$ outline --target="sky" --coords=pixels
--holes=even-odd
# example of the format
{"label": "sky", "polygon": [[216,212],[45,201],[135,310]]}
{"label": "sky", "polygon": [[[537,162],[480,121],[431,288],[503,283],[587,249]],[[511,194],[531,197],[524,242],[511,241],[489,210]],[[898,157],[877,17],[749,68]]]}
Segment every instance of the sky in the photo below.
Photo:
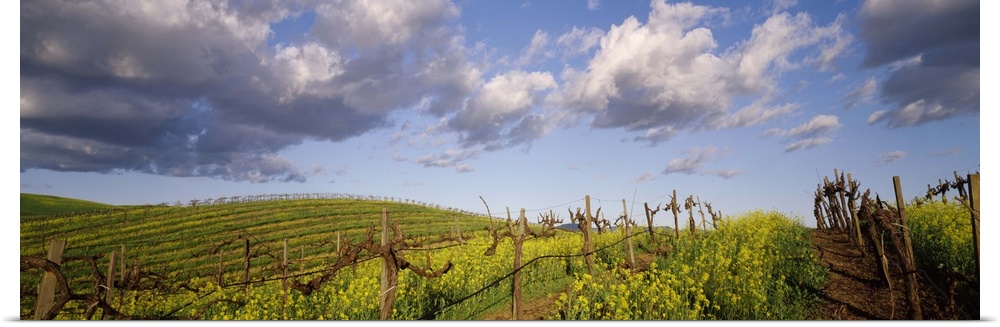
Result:
{"label": "sky", "polygon": [[[409,199],[483,213],[482,196],[495,214],[503,208],[561,212],[583,206],[584,195],[616,217],[625,198],[633,215],[641,215],[644,201],[652,207],[669,201],[673,189],[681,199],[693,194],[727,215],[758,209],[781,211],[813,227],[813,193],[823,177],[843,170],[883,198],[892,198],[892,176],[900,176],[907,200],[925,193],[927,185],[980,170],[980,51],[980,2],[974,1],[625,1],[248,1],[71,2],[37,0],[20,3],[20,85],[19,166],[20,192],[57,195],[119,205],[171,203],[210,198],[279,193],[345,193]],[[669,217],[661,212],[654,222],[666,226]]]}

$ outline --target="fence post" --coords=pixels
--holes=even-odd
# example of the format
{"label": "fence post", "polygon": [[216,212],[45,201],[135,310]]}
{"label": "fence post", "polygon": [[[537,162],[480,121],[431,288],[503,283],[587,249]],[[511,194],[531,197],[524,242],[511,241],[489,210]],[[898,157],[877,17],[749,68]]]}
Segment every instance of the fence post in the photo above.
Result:
{"label": "fence post", "polygon": [[281,320],[285,320],[286,318],[287,292],[288,294],[287,287],[288,247],[288,239],[286,238],[283,243],[282,270],[282,301]]}
{"label": "fence post", "polygon": [[[106,280],[106,284],[107,290],[105,294],[105,302],[110,304],[114,297],[113,292],[114,288],[115,274],[115,270],[117,255],[117,251],[112,250],[110,256],[110,260]],[[112,317],[106,313],[108,312],[102,312],[103,320],[107,320]]]}
{"label": "fence post", "polygon": [[125,246],[124,243],[121,247],[120,270],[120,277],[121,283],[125,283],[126,275],[126,259]]}
{"label": "fence post", "polygon": [[628,216],[628,212],[626,202],[627,201],[623,198],[622,202],[623,206],[623,216],[625,232],[627,250],[629,267],[631,268],[635,268],[635,262],[633,248],[633,244],[631,238],[630,228],[630,224]]}
{"label": "fence post", "polygon": [[219,267],[218,272],[217,285],[222,286],[223,284],[224,265],[222,248],[220,246],[219,253]]}
{"label": "fence post", "polygon": [[246,237],[244,247],[244,260],[245,264],[244,269],[244,284],[245,282],[244,288],[247,289],[249,288],[250,276],[250,243],[249,238]]}
{"label": "fence post", "polygon": [[700,214],[703,225],[703,230],[707,232],[707,224],[704,213],[703,208],[702,202],[700,200],[700,195],[695,198],[697,199],[697,203],[699,210],[699,214]]}
{"label": "fence post", "polygon": [[512,320],[520,320],[523,309],[523,298],[521,286],[521,272],[520,272],[522,257],[522,248],[525,237],[525,232],[527,228],[525,209],[521,207],[520,215],[514,229],[514,234],[512,238],[514,243],[514,267],[515,271],[512,280]]}
{"label": "fence post", "polygon": [[[843,176],[843,172],[838,173],[838,169],[834,169],[835,174],[834,178],[836,186],[845,185],[842,187],[838,187],[839,202],[840,210],[848,229],[853,229],[853,221],[849,221],[853,218],[848,212],[848,206],[847,199],[845,199],[845,193],[850,185],[846,185]],[[855,245],[861,245],[860,240],[860,233],[853,233],[848,231]]]}
{"label": "fence post", "polygon": [[857,189],[853,187],[853,181],[849,172],[847,175],[847,182],[845,187],[847,188],[847,205],[850,212],[850,215],[859,245],[862,250],[861,252],[862,254],[867,253],[863,250],[866,244],[865,243],[861,233],[860,223],[858,219],[857,210],[855,202],[855,198]]}
{"label": "fence post", "polygon": [[585,195],[585,204],[586,214],[584,224],[584,228],[582,230],[584,237],[584,244],[585,260],[588,266],[589,275],[594,275],[594,271],[593,269],[594,263],[593,246],[590,235],[591,229],[591,223],[593,219],[591,211],[590,195]]}
{"label": "fence post", "polygon": [[[56,277],[53,273],[46,272],[39,287],[34,316],[34,320],[41,320],[44,315],[52,308],[55,295],[55,289],[57,285]],[[52,240],[46,259],[60,265],[62,260],[62,255],[66,245],[67,240]]]}
{"label": "fence post", "polygon": [[693,196],[689,196],[685,201],[685,208],[689,213],[689,228],[691,235],[694,235],[696,231],[696,224],[693,215],[693,209],[694,203]]}
{"label": "fence post", "polygon": [[[846,229],[840,217],[840,213],[839,208],[836,203],[836,198],[832,192],[826,194],[828,209],[831,214],[831,218],[834,222],[835,228],[842,230]],[[833,185],[829,180],[828,176],[824,176],[824,191],[832,189]]]}
{"label": "fence post", "polygon": [[980,244],[980,174],[967,174],[967,180],[969,184],[969,192],[968,192],[971,216],[971,222],[974,251],[976,263],[976,279],[978,284],[980,278],[980,257],[981,253]]}
{"label": "fence post", "polygon": [[908,289],[908,296],[910,301],[911,313],[912,320],[918,320],[922,319],[916,274],[916,266],[908,224],[905,212],[905,205],[900,183],[900,176],[893,176],[893,181],[900,223],[903,235],[905,257],[903,258]]}
{"label": "fence post", "polygon": [[[395,281],[396,277],[395,272],[396,267],[390,267],[390,263],[387,258],[381,262],[382,268],[381,273],[379,298],[380,306],[380,320],[389,320],[392,309],[395,291]],[[390,237],[389,218],[389,214],[388,209],[383,208],[381,217],[382,227],[381,244],[384,250],[389,244]]]}
{"label": "fence post", "polygon": [[[650,239],[651,244],[656,244],[655,239],[654,233],[653,222],[651,211],[648,206],[648,202],[644,202],[644,205],[645,211],[648,227],[648,232]],[[658,209],[659,211],[659,207],[657,207]]]}
{"label": "fence post", "polygon": [[671,198],[671,205],[670,203],[672,213],[673,213],[675,225],[674,227],[675,235],[675,239],[679,240],[679,235],[678,212],[678,208],[676,200],[676,190],[673,190],[673,192]]}

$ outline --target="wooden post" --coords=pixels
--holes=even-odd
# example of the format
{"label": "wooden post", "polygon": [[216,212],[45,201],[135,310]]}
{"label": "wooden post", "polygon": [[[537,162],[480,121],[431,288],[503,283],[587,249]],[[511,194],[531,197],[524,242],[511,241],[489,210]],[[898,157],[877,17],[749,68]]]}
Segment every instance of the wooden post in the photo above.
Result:
{"label": "wooden post", "polygon": [[[852,187],[853,183],[850,172],[847,175],[847,182],[845,186],[847,190],[847,204],[853,225],[860,248],[864,250],[865,243],[861,233],[860,223],[857,216],[857,209],[855,203],[855,197],[857,190],[856,188]],[[865,250],[860,252],[864,254]]]}
{"label": "wooden post", "polygon": [[218,272],[217,285],[222,286],[223,284],[224,265],[223,258],[223,252],[221,248],[220,247],[219,254],[219,261]]}
{"label": "wooden post", "polygon": [[676,200],[676,190],[673,190],[673,193],[671,197],[671,205],[670,203],[672,213],[673,213],[675,225],[674,227],[675,235],[675,239],[679,240],[678,217],[678,208]]}
{"label": "wooden post", "polygon": [[970,207],[972,232],[973,241],[976,264],[976,281],[979,282],[980,274],[980,258],[981,254],[980,241],[980,174],[967,174],[967,179],[969,187],[968,194]]}
{"label": "wooden post", "polygon": [[[650,210],[648,206],[648,202],[644,202],[644,205],[646,217],[648,225],[648,233],[650,238],[650,242],[654,244],[655,244],[655,240],[653,222],[652,216],[653,214],[651,210]],[[659,206],[658,209],[656,210],[659,210]]]}
{"label": "wooden post", "polygon": [[[390,262],[383,260],[381,273],[379,298],[380,306],[380,320],[388,320],[392,311],[395,291],[395,266],[390,267]],[[387,208],[382,208],[382,227],[381,244],[384,248],[389,245],[390,237],[390,232],[389,213]]]}
{"label": "wooden post", "polygon": [[337,231],[337,236],[336,249],[338,254],[338,256],[341,250],[341,231]]}
{"label": "wooden post", "polygon": [[301,250],[300,257],[300,274],[303,273],[304,273],[304,262],[305,264],[304,257],[304,246],[300,246],[300,252]]}
{"label": "wooden post", "polygon": [[[34,315],[34,320],[41,320],[46,313],[52,308],[55,295],[55,291],[57,280],[55,274],[46,272],[43,277],[42,281],[39,286]],[[61,266],[62,257],[67,241],[65,240],[53,240],[48,251],[47,259]]]}
{"label": "wooden post", "polygon": [[633,244],[631,239],[630,226],[627,209],[626,200],[623,198],[622,202],[623,206],[623,219],[625,231],[626,242],[628,258],[629,268],[635,268],[635,261],[633,249]]}
{"label": "wooden post", "polygon": [[824,188],[826,184],[817,184],[817,191],[816,196],[820,203],[822,209],[826,216],[826,220],[828,221],[827,226],[834,229],[839,229],[839,227],[828,202],[828,198],[824,194]]}
{"label": "wooden post", "polygon": [[[841,210],[841,214],[847,224],[848,228],[853,229],[854,226],[853,221],[848,221],[853,217],[849,216],[848,209],[847,199],[845,199],[845,195],[846,189],[850,186],[845,184],[844,178],[842,177],[842,173],[838,175],[837,169],[834,169],[835,175],[835,183],[837,186],[844,185],[842,188],[838,187],[839,205]],[[855,243],[855,245],[859,245],[860,240],[860,233],[855,234],[855,233],[848,232]]]}
{"label": "wooden post", "polygon": [[[114,288],[115,274],[115,269],[117,257],[117,251],[113,250],[110,255],[110,258],[106,280],[106,285],[107,289],[105,293],[105,301],[109,304],[111,303],[114,297],[113,292]],[[102,312],[102,320],[107,320],[112,317],[106,313],[108,312]]]}
{"label": "wooden post", "polygon": [[904,243],[904,251],[905,257],[903,261],[904,264],[911,310],[911,319],[916,320],[921,320],[922,318],[918,288],[916,277],[916,266],[909,229],[905,212],[905,205],[900,183],[900,176],[893,176],[893,181],[899,217]]}
{"label": "wooden post", "polygon": [[704,213],[702,203],[700,200],[700,196],[697,196],[697,203],[699,210],[699,211],[703,225],[703,230],[707,232],[707,224]]}
{"label": "wooden post", "polygon": [[247,289],[249,288],[250,276],[250,243],[249,238],[245,238],[244,255],[244,260],[245,264],[244,271],[244,284],[245,282],[244,288]]}
{"label": "wooden post", "polygon": [[685,208],[689,213],[689,228],[691,235],[694,235],[696,231],[696,224],[694,220],[693,213],[693,207],[694,203],[693,196],[689,196],[685,202]]}
{"label": "wooden post", "polygon": [[521,274],[520,270],[522,262],[522,248],[525,237],[525,232],[527,228],[527,223],[525,213],[525,209],[521,207],[520,215],[516,224],[512,238],[514,243],[514,267],[515,271],[512,280],[512,320],[520,320],[522,315],[523,307],[523,298],[521,286]]}
{"label": "wooden post", "polygon": [[126,261],[125,246],[124,243],[121,247],[120,270],[120,279],[122,283],[125,283],[126,273]]}
{"label": "wooden post", "polygon": [[288,247],[288,239],[284,239],[283,245],[282,268],[282,301],[281,320],[286,320],[287,318],[286,314],[287,296],[288,291],[287,288]]}
{"label": "wooden post", "polygon": [[584,244],[585,260],[587,264],[590,275],[594,276],[594,262],[593,245],[591,241],[590,230],[591,232],[591,223],[593,220],[591,209],[590,196],[586,194],[585,199],[585,218],[584,227],[582,231],[584,235]]}

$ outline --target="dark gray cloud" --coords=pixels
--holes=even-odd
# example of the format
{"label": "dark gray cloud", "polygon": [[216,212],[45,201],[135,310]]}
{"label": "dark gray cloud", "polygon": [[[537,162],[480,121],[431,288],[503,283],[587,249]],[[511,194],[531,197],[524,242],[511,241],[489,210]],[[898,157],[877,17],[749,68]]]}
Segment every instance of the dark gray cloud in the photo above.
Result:
{"label": "dark gray cloud", "polygon": [[[879,66],[925,53],[935,53],[956,55],[963,60],[967,60],[968,55],[953,53],[952,48],[979,44],[980,22],[979,0],[926,1],[902,0],[890,0],[888,1],[866,1],[859,14],[861,31],[860,36],[866,47],[866,51],[863,66],[870,68]],[[975,53],[975,66],[978,66],[978,49]]]}
{"label": "dark gray cloud", "polygon": [[881,81],[879,100],[891,108],[874,112],[868,119],[870,124],[883,123],[890,127],[910,126],[979,112],[979,69],[980,19],[979,0],[957,0],[953,1],[868,1],[862,7],[859,13],[862,40],[865,46],[864,68],[891,67],[888,76]]}
{"label": "dark gray cloud", "polygon": [[[322,2],[317,9],[311,3],[235,2],[152,2],[141,5],[116,2],[70,2],[39,0],[21,5],[21,170],[36,169],[107,172],[133,171],[174,176],[207,176],[238,181],[303,181],[309,173],[277,155],[278,151],[308,140],[339,141],[390,125],[386,116],[394,110],[418,108],[438,117],[458,110],[477,84],[479,77],[466,60],[458,29],[451,24],[458,10],[446,0],[416,5],[407,1],[365,3],[349,1],[334,7]],[[274,43],[271,25],[309,12],[317,17],[308,37],[289,43]],[[340,25],[346,17],[363,17],[356,25]]]}

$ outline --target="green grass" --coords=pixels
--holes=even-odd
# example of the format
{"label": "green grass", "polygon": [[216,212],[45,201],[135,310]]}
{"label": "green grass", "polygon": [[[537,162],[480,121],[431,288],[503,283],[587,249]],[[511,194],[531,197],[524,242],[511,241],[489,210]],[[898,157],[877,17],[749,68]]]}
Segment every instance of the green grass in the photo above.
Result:
{"label": "green grass", "polygon": [[84,212],[108,209],[115,206],[94,202],[56,196],[35,194],[21,193],[20,198],[20,216],[25,217],[67,214],[75,212]]}

